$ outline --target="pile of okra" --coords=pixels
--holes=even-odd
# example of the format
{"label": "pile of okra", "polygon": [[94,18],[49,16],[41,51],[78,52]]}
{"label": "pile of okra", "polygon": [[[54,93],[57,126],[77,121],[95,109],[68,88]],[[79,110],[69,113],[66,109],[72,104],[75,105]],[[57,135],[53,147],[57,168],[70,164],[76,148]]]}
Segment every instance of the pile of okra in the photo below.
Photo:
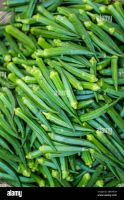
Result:
{"label": "pile of okra", "polygon": [[124,185],[124,6],[123,1],[97,0],[8,0],[3,2],[5,11],[13,15],[11,22],[7,24],[0,25],[0,179],[16,187],[118,187]]}

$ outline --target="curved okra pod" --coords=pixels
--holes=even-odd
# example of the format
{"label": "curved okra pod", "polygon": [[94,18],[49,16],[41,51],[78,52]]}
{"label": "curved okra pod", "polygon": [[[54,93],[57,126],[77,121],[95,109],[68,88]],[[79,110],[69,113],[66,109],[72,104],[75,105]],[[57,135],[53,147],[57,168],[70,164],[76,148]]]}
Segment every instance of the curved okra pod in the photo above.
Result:
{"label": "curved okra pod", "polygon": [[117,52],[108,46],[101,40],[92,32],[91,32],[89,33],[94,43],[95,43],[102,49],[106,52],[110,54],[114,54],[115,55],[120,56],[120,54],[116,53]]}
{"label": "curved okra pod", "polygon": [[110,108],[120,100],[118,99],[109,104],[106,104],[88,113],[83,114],[80,116],[80,120],[83,122],[84,121],[90,120],[100,116],[101,115],[102,115],[106,112],[108,112],[106,111],[110,109],[108,108]]}
{"label": "curved okra pod", "polygon": [[91,52],[84,47],[78,49],[73,47],[74,48],[70,47],[72,48],[67,47],[69,48],[59,47],[55,47],[57,48],[52,48],[46,49],[42,51],[43,50],[39,50],[35,53],[39,56],[44,57],[52,57],[56,56],[69,55],[90,55],[88,56],[95,55],[93,54],[95,53]]}
{"label": "curved okra pod", "polygon": [[29,97],[33,100],[43,109],[48,111],[55,112],[50,108],[39,98],[39,97],[35,95],[32,91],[21,79],[17,79],[17,77],[12,74],[9,74],[9,79],[16,83]]}
{"label": "curved okra pod", "polygon": [[95,75],[90,74],[80,69],[76,69],[72,67],[66,63],[60,60],[59,59],[61,66],[62,64],[62,68],[63,67],[68,71],[74,75],[80,78],[81,79],[91,82],[96,82],[97,81],[97,77],[96,79]]}
{"label": "curved okra pod", "polygon": [[27,122],[31,128],[32,129],[34,130],[36,134],[38,139],[39,139],[39,142],[41,139],[41,144],[43,140],[44,141],[51,146],[51,148],[55,150],[55,148],[52,142],[50,141],[49,136],[48,136],[40,125],[32,120],[31,120],[22,112],[20,108],[16,108],[15,110],[15,114]]}
{"label": "curved okra pod", "polygon": [[91,39],[89,35],[84,26],[75,14],[70,14],[69,17],[70,22],[71,21],[75,28],[75,29],[86,45],[89,49],[89,50],[95,54],[95,49]]}
{"label": "curved okra pod", "polygon": [[57,90],[59,95],[63,100],[68,107],[70,108],[70,105],[68,99],[66,95],[66,92],[62,82],[59,76],[58,72],[52,70],[50,73],[50,78],[53,82],[56,87]]}
{"label": "curved okra pod", "polygon": [[120,54],[121,56],[123,53],[118,46],[117,44],[116,46],[116,44],[106,32],[98,26],[90,21],[89,21],[84,23],[86,27],[90,30],[95,34],[96,34],[97,38],[98,36],[100,40],[101,38],[102,42],[103,42],[109,47],[115,51],[116,52]]}
{"label": "curved okra pod", "polygon": [[78,103],[74,94],[71,86],[63,72],[61,72],[61,76],[64,87],[67,97],[70,102],[71,107],[75,109],[77,109],[77,105]]}
{"label": "curved okra pod", "polygon": [[28,107],[33,114],[35,114],[39,121],[42,121],[40,122],[46,125],[47,128],[48,126],[49,130],[51,130],[52,132],[52,130],[49,124],[42,113],[30,99],[26,97],[22,97],[22,100],[24,104]]}

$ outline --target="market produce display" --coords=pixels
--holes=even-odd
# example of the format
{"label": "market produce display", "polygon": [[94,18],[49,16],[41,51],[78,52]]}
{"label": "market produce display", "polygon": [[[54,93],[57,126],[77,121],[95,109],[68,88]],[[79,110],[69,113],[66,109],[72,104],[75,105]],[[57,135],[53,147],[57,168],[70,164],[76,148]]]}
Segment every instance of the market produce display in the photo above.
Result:
{"label": "market produce display", "polygon": [[124,182],[124,6],[123,1],[97,0],[8,0],[3,2],[5,11],[12,14],[11,22],[5,25],[1,23],[0,28],[0,179],[13,186],[28,187],[112,187],[123,186]]}

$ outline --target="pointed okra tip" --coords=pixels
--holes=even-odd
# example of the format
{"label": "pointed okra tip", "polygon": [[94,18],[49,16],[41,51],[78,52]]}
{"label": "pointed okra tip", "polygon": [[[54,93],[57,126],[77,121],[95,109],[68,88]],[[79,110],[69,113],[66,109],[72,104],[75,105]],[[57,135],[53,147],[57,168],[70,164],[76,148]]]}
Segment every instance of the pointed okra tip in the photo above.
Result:
{"label": "pointed okra tip", "polygon": [[41,126],[47,133],[49,130],[49,129],[45,124],[41,124]]}
{"label": "pointed okra tip", "polygon": [[50,132],[49,131],[48,135],[52,140],[54,138],[54,134]]}
{"label": "pointed okra tip", "polygon": [[52,115],[52,113],[42,112],[48,120],[49,119],[50,119]]}

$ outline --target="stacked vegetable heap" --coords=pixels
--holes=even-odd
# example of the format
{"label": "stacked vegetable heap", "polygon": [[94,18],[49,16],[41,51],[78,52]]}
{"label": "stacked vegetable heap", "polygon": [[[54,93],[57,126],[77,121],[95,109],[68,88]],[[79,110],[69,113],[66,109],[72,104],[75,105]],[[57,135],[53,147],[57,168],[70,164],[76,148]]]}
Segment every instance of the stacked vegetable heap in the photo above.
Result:
{"label": "stacked vegetable heap", "polygon": [[5,3],[9,7],[9,11],[15,11],[14,18],[10,25],[0,25],[0,124],[0,178],[13,186],[32,187],[109,187],[123,186],[124,181],[124,7],[122,1],[98,0],[46,0],[40,2],[36,0],[9,0]]}

